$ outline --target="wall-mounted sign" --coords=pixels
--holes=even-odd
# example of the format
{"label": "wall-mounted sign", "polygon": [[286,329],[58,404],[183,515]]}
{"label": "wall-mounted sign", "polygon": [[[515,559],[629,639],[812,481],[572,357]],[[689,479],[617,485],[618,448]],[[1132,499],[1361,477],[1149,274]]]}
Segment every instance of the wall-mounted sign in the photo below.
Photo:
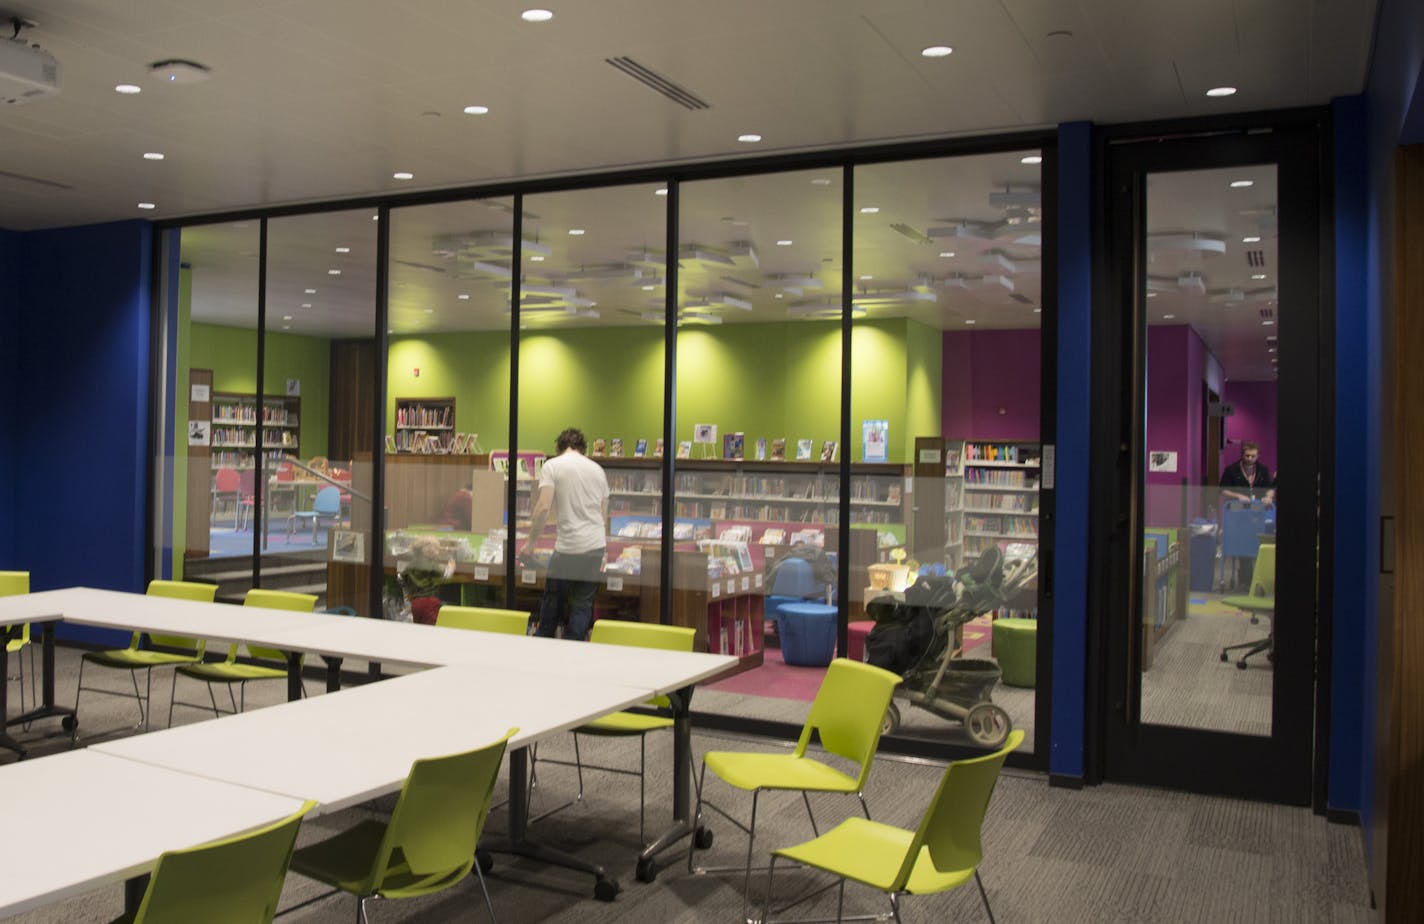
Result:
{"label": "wall-mounted sign", "polygon": [[187,442],[189,446],[209,446],[211,421],[203,420],[190,420],[188,424],[188,438]]}
{"label": "wall-mounted sign", "polygon": [[1159,451],[1149,451],[1149,472],[1160,473],[1177,473],[1177,460],[1178,456],[1177,452]]}
{"label": "wall-mounted sign", "polygon": [[206,384],[192,384],[190,387],[190,400],[193,402],[208,402],[210,399],[210,386]]}

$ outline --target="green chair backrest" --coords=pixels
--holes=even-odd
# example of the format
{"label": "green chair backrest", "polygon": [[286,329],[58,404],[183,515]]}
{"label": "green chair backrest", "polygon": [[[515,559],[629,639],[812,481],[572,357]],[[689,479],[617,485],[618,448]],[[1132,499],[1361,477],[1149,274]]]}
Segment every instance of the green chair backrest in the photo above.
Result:
{"label": "green chair backrest", "polygon": [[527,635],[530,613],[516,610],[480,607],[451,605],[442,605],[437,613],[436,626],[518,635]]}
{"label": "green chair backrest", "polygon": [[823,749],[859,764],[858,785],[863,787],[877,749],[885,715],[894,689],[901,681],[900,675],[862,662],[838,658],[831,662],[814,701],[795,750],[796,757],[804,755],[813,729],[818,732]]}
{"label": "green chair backrest", "polygon": [[[696,630],[689,627],[666,626],[658,624],[606,619],[600,619],[593,623],[589,638],[591,643],[620,645],[674,651],[692,652],[695,644]],[[646,703],[662,708],[669,708],[671,704],[667,696],[655,696]]]}
{"label": "green chair backrest", "polygon": [[1258,550],[1253,571],[1250,597],[1274,597],[1276,548],[1274,543],[1260,543]]}
{"label": "green chair backrest", "polygon": [[[147,590],[148,595],[210,603],[214,601],[217,586],[213,584],[168,580],[154,580],[149,583]],[[205,649],[205,641],[178,636],[162,635],[149,633],[150,644],[171,648],[183,649],[201,656]],[[136,641],[140,633],[135,633]]]}
{"label": "green chair backrest", "polygon": [[258,830],[186,849],[166,852],[160,857],[136,915],[134,924],[188,924],[197,920],[209,924],[249,924],[273,921],[302,817],[317,803],[309,801],[294,815]]}
{"label": "green chair backrest", "polygon": [[890,891],[903,891],[915,865],[924,853],[939,872],[976,868],[983,856],[981,829],[991,796],[1006,756],[1021,744],[1025,736],[1024,730],[1018,729],[1011,732],[999,750],[984,756],[956,761],[949,765],[931,802],[916,831],[911,847]]}
{"label": "green chair backrest", "polygon": [[[314,611],[318,597],[315,595],[285,591],[254,588],[248,591],[244,599],[244,606],[249,606],[309,613]],[[279,649],[249,644],[245,645],[249,654],[255,658],[279,662],[282,666],[286,666],[286,654]],[[230,649],[229,660],[235,657],[236,644]]]}
{"label": "green chair backrest", "polygon": [[[508,741],[519,729],[511,727],[502,738],[475,750],[447,756],[418,760],[413,764],[384,833],[364,894],[379,892],[389,897],[424,894],[455,884],[472,870],[475,848],[484,827],[498,773]],[[411,875],[388,880],[389,869],[403,857]]]}
{"label": "green chair backrest", "polygon": [[[0,571],[0,596],[7,596],[29,594],[30,576],[28,571]],[[29,624],[25,623],[22,627],[19,641],[23,644],[27,644],[30,640],[30,631]],[[2,626],[0,630],[0,636],[7,634],[10,626]],[[0,641],[5,641],[1,636]]]}

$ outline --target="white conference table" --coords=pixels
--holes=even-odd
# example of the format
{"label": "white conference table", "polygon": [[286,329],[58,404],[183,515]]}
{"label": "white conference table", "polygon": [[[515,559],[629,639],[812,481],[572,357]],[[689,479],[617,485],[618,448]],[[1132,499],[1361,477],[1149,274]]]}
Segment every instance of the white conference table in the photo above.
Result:
{"label": "white conference table", "polygon": [[4,818],[7,834],[0,841],[0,917],[9,916],[148,874],[163,851],[190,846],[261,827],[299,811],[305,800],[212,780],[171,769],[127,760],[85,749],[6,766],[0,776],[6,788]]}
{"label": "white conference table", "polygon": [[[649,882],[656,874],[655,856],[691,832],[691,691],[695,683],[726,671],[736,663],[731,656],[676,652],[457,630],[325,614],[308,614],[79,588],[0,598],[0,623],[46,622],[46,706],[53,707],[53,621],[226,641],[247,641],[288,651],[293,667],[305,651],[328,658],[328,689],[338,689],[342,657],[395,661],[434,669],[300,702],[300,675],[290,671],[288,704],[96,746],[106,755],[321,802],[326,812],[399,788],[413,759],[470,749],[495,739],[515,725],[522,729],[510,746],[510,844],[498,849],[583,870],[595,876],[595,896],[611,900],[619,886],[602,869],[527,840],[527,744],[660,694],[670,695],[674,720],[674,798],[672,826],[639,854],[637,877]],[[489,702],[477,717],[461,714],[459,703]]]}

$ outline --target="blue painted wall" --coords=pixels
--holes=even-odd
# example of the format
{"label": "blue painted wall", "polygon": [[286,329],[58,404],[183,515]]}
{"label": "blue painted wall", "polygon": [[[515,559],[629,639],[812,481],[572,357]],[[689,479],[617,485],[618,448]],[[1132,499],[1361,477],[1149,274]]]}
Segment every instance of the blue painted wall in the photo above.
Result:
{"label": "blue painted wall", "polygon": [[[1381,374],[1387,358],[1382,321],[1393,286],[1393,210],[1392,161],[1397,145],[1424,142],[1424,5],[1415,0],[1381,0],[1376,31],[1376,42],[1366,88],[1366,182],[1365,295],[1361,323],[1364,329],[1365,400],[1361,408],[1365,434],[1357,457],[1386,467],[1392,461],[1381,457],[1382,416],[1393,411],[1383,406]],[[1364,494],[1360,517],[1364,537],[1359,553],[1363,577],[1363,692],[1360,788],[1367,857],[1373,867],[1376,832],[1376,774],[1380,768],[1378,753],[1389,742],[1380,740],[1380,711],[1389,692],[1380,675],[1379,553],[1380,469],[1369,463],[1363,466]]]}
{"label": "blue painted wall", "polygon": [[1060,126],[1058,134],[1059,225],[1058,230],[1058,299],[1056,513],[1054,587],[1050,773],[1060,776],[1082,778],[1084,771],[1084,721],[1086,680],[1088,512],[1092,274],[1092,132],[1090,123],[1078,122]]}
{"label": "blue painted wall", "polygon": [[[13,507],[23,558],[36,591],[75,584],[127,591],[143,590],[147,498],[150,226],[141,220],[22,234],[20,243],[18,353],[10,402],[19,408],[13,464],[17,494]],[[122,642],[127,636],[67,626],[62,631],[69,637]]]}
{"label": "blue painted wall", "polygon": [[[15,336],[18,320],[18,278],[20,234],[0,230],[0,396],[15,395],[15,369],[20,340]],[[16,431],[19,409],[14,401],[0,399],[0,570],[26,570],[15,550],[14,507],[16,496],[15,458],[16,450]]]}

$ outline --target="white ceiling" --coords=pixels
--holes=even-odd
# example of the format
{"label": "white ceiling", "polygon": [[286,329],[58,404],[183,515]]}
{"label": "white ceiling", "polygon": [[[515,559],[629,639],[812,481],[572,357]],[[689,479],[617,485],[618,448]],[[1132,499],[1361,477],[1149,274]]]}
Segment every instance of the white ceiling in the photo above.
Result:
{"label": "white ceiling", "polygon": [[[610,0],[544,3],[557,14],[548,24],[523,23],[521,1],[409,0],[398,5],[347,0],[48,0],[0,0],[0,11],[36,21],[25,37],[52,52],[65,69],[60,96],[0,110],[0,227],[24,230],[137,217],[174,218],[242,208],[475,185],[500,180],[1042,127],[1080,119],[1106,123],[1321,104],[1363,88],[1375,13],[1375,0],[718,0]],[[913,316],[935,325],[1033,326],[1039,298],[1035,249],[980,235],[955,248],[918,244],[889,226],[900,223],[920,233],[954,218],[994,225],[1008,217],[988,196],[1037,184],[1037,169],[1018,163],[1024,152],[860,169],[857,204],[876,198],[881,214],[856,218],[856,272],[875,276],[864,288],[903,291],[913,285],[938,293],[937,299],[871,307],[871,316]],[[813,187],[809,173],[689,184],[683,190],[681,238],[724,258],[739,240],[753,242],[760,263],[710,273],[721,264],[683,256],[683,301],[741,292],[753,306],[711,309],[728,323],[783,317],[791,295],[775,276],[818,274],[828,295],[839,293],[839,184]],[[545,265],[523,267],[526,283],[572,288],[601,315],[562,323],[641,323],[643,303],[661,305],[663,294],[615,267],[645,244],[662,249],[664,201],[642,187],[528,196],[525,234],[552,248]],[[375,223],[367,211],[272,222],[269,310],[273,320],[291,313],[294,332],[339,334],[371,304]],[[460,279],[436,254],[446,236],[509,229],[508,211],[466,203],[396,211],[391,326],[401,331],[499,326],[504,301],[495,277]],[[256,222],[184,232],[183,258],[194,265],[195,307],[215,319],[255,312]],[[1153,209],[1168,230],[1235,233],[1237,202],[1182,190]],[[1216,351],[1234,356],[1221,297],[1213,300],[1163,292],[1152,303],[1161,311],[1166,294]],[[690,111],[629,78],[605,59],[629,56],[705,100],[709,108]],[[168,86],[146,76],[148,63],[188,58],[212,69],[206,82]],[[993,249],[1017,259],[1013,293],[945,281],[994,275],[982,251]],[[1210,261],[1213,291],[1253,286],[1236,250]],[[1232,97],[1209,99],[1204,91],[1220,84],[1240,88]],[[921,57],[930,43],[954,46],[948,58]],[[306,318],[299,309],[308,286],[321,290]],[[114,93],[119,82],[141,85],[138,96]],[[764,136],[756,145],[736,141],[746,131]],[[490,107],[486,115],[462,114],[472,103]]]}

